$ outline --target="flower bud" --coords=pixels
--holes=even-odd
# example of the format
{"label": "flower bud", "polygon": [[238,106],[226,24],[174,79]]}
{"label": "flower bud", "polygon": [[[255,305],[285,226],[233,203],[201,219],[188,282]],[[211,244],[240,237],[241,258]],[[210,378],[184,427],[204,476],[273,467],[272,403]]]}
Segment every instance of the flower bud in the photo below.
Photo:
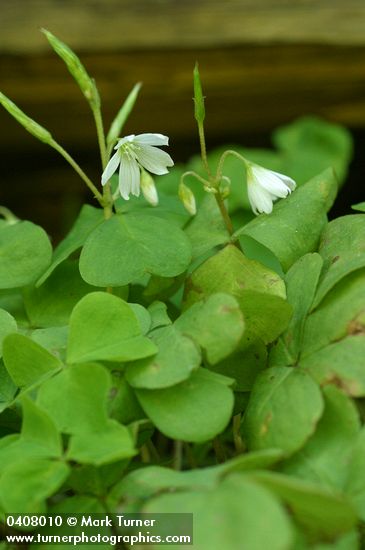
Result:
{"label": "flower bud", "polygon": [[156,187],[153,179],[151,175],[143,169],[141,169],[141,175],[140,184],[143,195],[147,202],[154,206],[158,206],[158,196]]}
{"label": "flower bud", "polygon": [[8,98],[4,94],[0,92],[0,102],[3,106],[24,128],[30,133],[41,141],[48,144],[52,144],[53,141],[51,133],[28,116],[22,111]]}
{"label": "flower bud", "polygon": [[225,199],[229,196],[230,192],[231,182],[230,178],[226,176],[222,176],[219,186],[219,188],[222,198]]}
{"label": "flower bud", "polygon": [[198,63],[196,63],[193,73],[194,87],[194,105],[195,107],[194,112],[195,118],[198,123],[202,124],[205,118],[205,109],[204,100],[198,66]]}
{"label": "flower bud", "polygon": [[193,193],[190,188],[183,183],[181,182],[179,186],[178,193],[179,197],[185,208],[189,213],[192,216],[196,214],[196,204],[195,197]]}
{"label": "flower bud", "polygon": [[66,65],[69,71],[79,86],[83,94],[92,107],[100,107],[100,97],[94,81],[88,74],[85,68],[76,54],[64,43],[51,33],[45,29],[41,29],[45,35],[54,51],[59,55]]}

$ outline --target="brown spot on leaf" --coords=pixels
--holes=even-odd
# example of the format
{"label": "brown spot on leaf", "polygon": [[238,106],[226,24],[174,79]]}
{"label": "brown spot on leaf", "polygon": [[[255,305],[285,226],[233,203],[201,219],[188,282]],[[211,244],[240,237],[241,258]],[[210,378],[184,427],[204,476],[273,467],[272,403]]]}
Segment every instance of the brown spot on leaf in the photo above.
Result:
{"label": "brown spot on leaf", "polygon": [[341,257],[337,255],[337,256],[334,257],[331,262],[333,264],[337,262],[340,258]]}
{"label": "brown spot on leaf", "polygon": [[233,307],[225,305],[222,305],[219,310],[220,312],[225,314],[226,313],[230,313],[235,311],[235,309]]}
{"label": "brown spot on leaf", "polygon": [[358,396],[361,389],[358,384],[354,381],[341,378],[337,373],[330,373],[326,379],[324,379],[321,385],[323,387],[327,385],[334,385],[343,391],[350,396]]}
{"label": "brown spot on leaf", "polygon": [[348,324],[347,329],[347,334],[352,335],[365,334],[365,326],[362,322],[357,319],[354,319]]}

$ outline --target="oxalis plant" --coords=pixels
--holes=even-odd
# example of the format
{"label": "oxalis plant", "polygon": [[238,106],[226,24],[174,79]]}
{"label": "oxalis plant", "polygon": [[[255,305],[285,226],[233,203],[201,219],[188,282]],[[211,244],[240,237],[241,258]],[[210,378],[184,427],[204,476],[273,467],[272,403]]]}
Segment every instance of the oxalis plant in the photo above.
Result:
{"label": "oxalis plant", "polygon": [[[169,138],[158,133],[123,136],[123,126],[134,105],[141,85],[135,85],[105,136],[98,89],[75,54],[51,33],[44,31],[49,43],[66,64],[90,106],[95,121],[101,158],[100,182],[93,182],[53,136],[1,93],[0,102],[30,133],[59,152],[92,191],[93,205],[85,204],[69,233],[53,251],[47,232],[33,223],[21,220],[3,206],[0,224],[0,513],[29,513],[185,512],[194,514],[194,547],[204,550],[288,550],[323,549],[353,550],[361,547],[362,522],[365,518],[365,431],[362,425],[365,390],[365,214],[355,213],[328,222],[327,214],[346,175],[351,155],[351,139],[344,129],[314,118],[305,118],[277,130],[273,135],[275,150],[248,150],[238,147],[205,152],[204,100],[197,66],[194,71],[195,116],[198,126],[201,155],[178,167],[164,148]],[[354,208],[365,213],[365,202]]]}

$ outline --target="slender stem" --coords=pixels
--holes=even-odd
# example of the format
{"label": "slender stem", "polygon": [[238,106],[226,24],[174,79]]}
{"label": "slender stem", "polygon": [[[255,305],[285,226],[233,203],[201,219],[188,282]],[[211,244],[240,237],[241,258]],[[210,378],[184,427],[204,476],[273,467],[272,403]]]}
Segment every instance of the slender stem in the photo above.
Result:
{"label": "slender stem", "polygon": [[148,449],[150,453],[151,458],[156,462],[159,463],[161,459],[159,454],[154,444],[151,440],[148,440],[146,444]]}
{"label": "slender stem", "polygon": [[141,459],[143,463],[149,463],[151,460],[151,458],[149,450],[146,444],[143,444],[140,449]]}
{"label": "slender stem", "polygon": [[186,171],[181,177],[181,182],[184,182],[184,179],[189,176],[195,177],[197,180],[201,182],[204,186],[209,187],[211,186],[211,182],[205,179],[195,172],[193,171]]}
{"label": "slender stem", "polygon": [[238,454],[242,454],[244,452],[245,448],[241,435],[240,431],[241,421],[241,415],[240,413],[234,416],[233,417],[233,427],[232,425],[233,433],[233,437],[235,448]]}
{"label": "slender stem", "polygon": [[[226,153],[223,154],[218,167],[217,173],[215,177],[211,173],[208,161],[206,150],[206,145],[205,138],[204,127],[202,122],[198,122],[198,130],[200,143],[201,155],[202,161],[208,176],[209,180],[207,187],[215,191],[215,198],[222,217],[227,230],[230,235],[234,232],[232,223],[230,217],[223,200],[221,193],[219,189],[219,184],[222,177],[222,174],[221,174]],[[202,177],[204,184],[206,185],[205,181]]]}
{"label": "slender stem", "polygon": [[104,129],[102,117],[100,108],[94,108],[93,111],[98,140],[100,152],[102,168],[105,169],[107,162],[107,153],[106,146]]}
{"label": "slender stem", "polygon": [[218,192],[214,194],[216,201],[220,211],[227,230],[228,231],[230,235],[232,235],[234,231],[232,223],[229,215],[220,192],[218,190]]}
{"label": "slender stem", "polygon": [[241,155],[235,151],[233,150],[226,150],[222,155],[219,162],[216,175],[217,182],[218,180],[219,182],[222,177],[222,172],[224,163],[226,159],[229,155],[237,157],[240,160],[247,166],[247,160]]}
{"label": "slender stem", "polygon": [[213,447],[217,460],[218,463],[224,463],[226,460],[226,454],[221,442],[218,436],[213,439],[212,443]]}
{"label": "slender stem", "polygon": [[104,202],[103,197],[96,187],[82,169],[63,147],[56,142],[57,141],[52,140],[50,144],[54,149],[60,153],[63,157],[74,169],[83,180],[92,192],[102,206],[104,206]]}
{"label": "slender stem", "polygon": [[181,470],[182,466],[182,460],[183,442],[180,440],[175,440],[174,443],[174,453],[173,468],[176,470]]}
{"label": "slender stem", "polygon": [[187,459],[189,464],[192,469],[194,469],[198,467],[198,464],[195,458],[189,443],[185,443],[184,446]]}
{"label": "slender stem", "polygon": [[[93,109],[93,112],[97,134],[100,152],[102,167],[104,171],[108,161],[108,152],[107,150],[103,122],[100,108],[98,107]],[[103,188],[104,210],[104,215],[105,219],[111,218],[113,213],[113,200],[110,183],[108,181]]]}
{"label": "slender stem", "polygon": [[206,150],[206,145],[205,138],[204,127],[202,123],[198,123],[198,129],[200,144],[202,161],[209,178],[211,178],[211,173],[208,162]]}

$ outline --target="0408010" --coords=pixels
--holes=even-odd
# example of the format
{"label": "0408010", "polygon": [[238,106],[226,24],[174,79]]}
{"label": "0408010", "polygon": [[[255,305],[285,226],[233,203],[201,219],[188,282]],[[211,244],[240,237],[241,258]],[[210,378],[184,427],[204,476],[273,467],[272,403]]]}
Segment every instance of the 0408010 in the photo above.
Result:
{"label": "0408010", "polygon": [[17,514],[15,515],[6,515],[6,525],[10,527],[38,527],[53,526],[60,527],[63,523],[63,518],[59,515],[54,516],[34,515],[23,515]]}

